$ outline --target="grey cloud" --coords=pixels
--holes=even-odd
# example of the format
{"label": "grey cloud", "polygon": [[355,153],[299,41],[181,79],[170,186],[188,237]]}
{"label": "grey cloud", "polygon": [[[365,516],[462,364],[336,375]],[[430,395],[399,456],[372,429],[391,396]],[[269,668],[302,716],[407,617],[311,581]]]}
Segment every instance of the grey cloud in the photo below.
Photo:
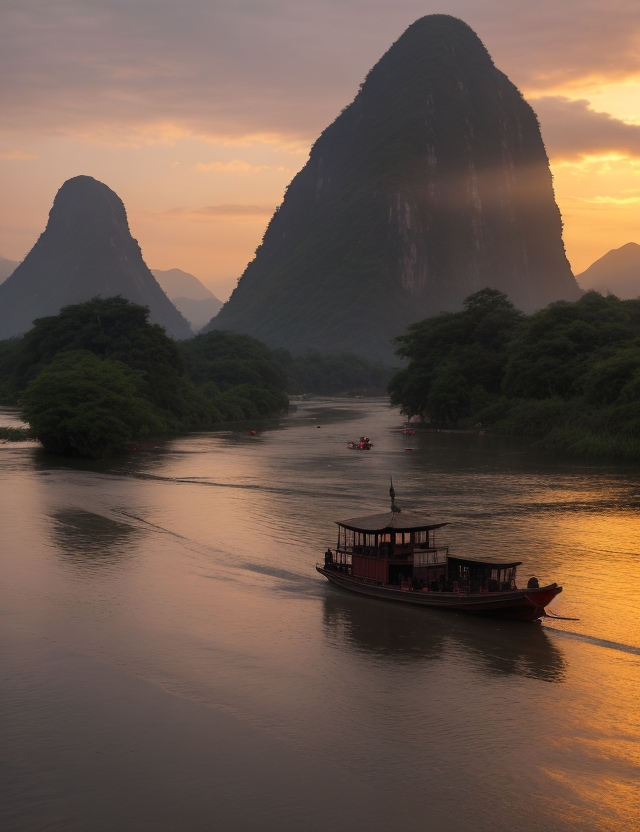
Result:
{"label": "grey cloud", "polygon": [[585,155],[615,152],[634,157],[640,157],[640,125],[626,123],[606,113],[591,110],[587,100],[572,100],[562,97],[544,97],[531,102],[541,122],[543,137],[549,156],[553,158],[575,159]]}
{"label": "grey cloud", "polygon": [[[271,134],[310,142],[353,97],[366,72],[411,22],[422,15],[444,10],[440,0],[278,0],[3,0],[0,51],[0,71],[5,79],[0,104],[7,129],[86,133],[148,130],[167,123],[207,136],[243,137],[254,134]],[[467,21],[482,38],[497,64],[519,87],[540,92],[594,75],[621,77],[640,70],[637,42],[640,31],[640,12],[637,0],[618,0],[614,5],[581,0],[484,0],[448,0],[446,11]]]}

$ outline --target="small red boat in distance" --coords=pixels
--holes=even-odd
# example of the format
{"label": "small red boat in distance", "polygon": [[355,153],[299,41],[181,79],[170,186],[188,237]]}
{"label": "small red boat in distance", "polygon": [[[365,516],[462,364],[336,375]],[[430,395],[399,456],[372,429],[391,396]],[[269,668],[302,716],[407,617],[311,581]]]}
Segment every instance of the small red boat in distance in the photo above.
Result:
{"label": "small red boat in distance", "polygon": [[373,446],[373,444],[368,437],[361,436],[357,442],[349,442],[347,446],[349,449],[362,450],[370,450]]}
{"label": "small red boat in distance", "polygon": [[371,597],[422,606],[511,619],[534,621],[547,615],[545,608],[563,589],[556,583],[540,586],[536,578],[529,579],[526,589],[516,585],[516,572],[521,561],[482,560],[450,555],[448,546],[437,544],[436,533],[448,523],[433,524],[424,516],[411,512],[402,512],[394,502],[393,485],[391,512],[339,521],[337,547],[326,549],[324,565],[316,564],[317,571],[335,585]]}

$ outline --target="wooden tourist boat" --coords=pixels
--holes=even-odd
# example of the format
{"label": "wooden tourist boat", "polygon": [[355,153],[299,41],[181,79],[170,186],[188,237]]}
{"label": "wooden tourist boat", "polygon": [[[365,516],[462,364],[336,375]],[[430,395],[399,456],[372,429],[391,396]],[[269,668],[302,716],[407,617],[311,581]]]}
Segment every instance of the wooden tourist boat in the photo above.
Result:
{"label": "wooden tourist boat", "polygon": [[317,571],[335,585],[368,596],[417,605],[520,620],[534,621],[546,615],[545,608],[563,589],[555,583],[540,588],[537,578],[531,578],[526,588],[517,588],[516,571],[521,561],[482,560],[450,555],[448,546],[437,545],[436,532],[448,523],[433,524],[420,514],[402,511],[396,506],[392,495],[392,507],[390,512],[337,522],[338,530],[337,547],[326,551],[324,565],[316,564]]}

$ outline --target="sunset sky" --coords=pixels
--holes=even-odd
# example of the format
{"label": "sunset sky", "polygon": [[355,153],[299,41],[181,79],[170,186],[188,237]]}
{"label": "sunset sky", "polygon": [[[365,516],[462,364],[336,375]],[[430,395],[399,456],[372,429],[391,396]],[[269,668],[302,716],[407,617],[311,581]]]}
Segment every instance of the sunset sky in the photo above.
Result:
{"label": "sunset sky", "polygon": [[54,195],[65,180],[80,173],[94,176],[114,189],[125,202],[132,231],[150,268],[181,268],[197,275],[220,299],[226,299],[259,244],[267,222],[293,175],[304,165],[312,142],[354,97],[368,70],[415,19],[429,13],[448,13],[463,19],[477,32],[497,65],[521,90],[538,114],[554,177],[557,200],[563,215],[565,244],[575,274],[609,250],[640,239],[640,0],[311,0],[2,0],[0,23],[1,130],[0,135],[0,256],[21,261],[43,230]]}

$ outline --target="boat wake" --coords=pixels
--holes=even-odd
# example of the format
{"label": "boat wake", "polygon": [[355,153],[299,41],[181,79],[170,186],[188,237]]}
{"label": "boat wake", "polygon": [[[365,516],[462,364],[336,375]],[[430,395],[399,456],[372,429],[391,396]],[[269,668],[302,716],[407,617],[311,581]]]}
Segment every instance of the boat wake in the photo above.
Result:
{"label": "boat wake", "polygon": [[[597,646],[633,655],[640,656],[640,647],[602,639],[568,630],[562,630],[549,627],[549,630],[553,629],[553,632],[559,636],[573,639]],[[568,620],[579,620],[577,619],[565,619]]]}

